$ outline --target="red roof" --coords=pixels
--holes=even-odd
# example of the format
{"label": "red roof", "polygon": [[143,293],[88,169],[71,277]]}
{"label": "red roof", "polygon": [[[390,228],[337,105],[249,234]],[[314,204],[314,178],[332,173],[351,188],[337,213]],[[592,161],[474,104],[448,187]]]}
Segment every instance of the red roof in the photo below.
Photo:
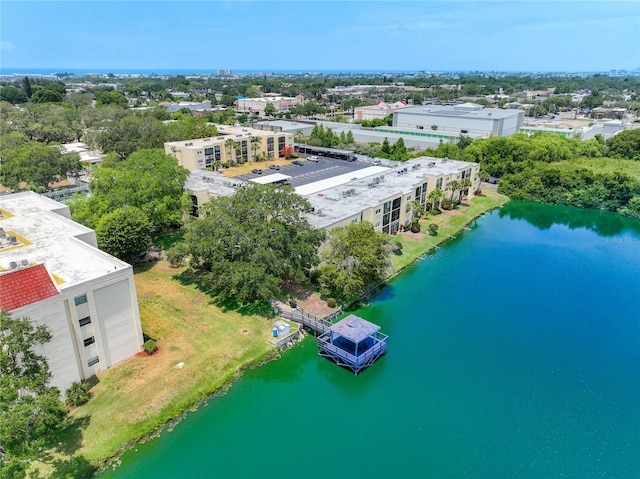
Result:
{"label": "red roof", "polygon": [[55,296],[59,293],[47,270],[43,264],[20,269],[2,274],[0,274],[0,309],[10,311]]}

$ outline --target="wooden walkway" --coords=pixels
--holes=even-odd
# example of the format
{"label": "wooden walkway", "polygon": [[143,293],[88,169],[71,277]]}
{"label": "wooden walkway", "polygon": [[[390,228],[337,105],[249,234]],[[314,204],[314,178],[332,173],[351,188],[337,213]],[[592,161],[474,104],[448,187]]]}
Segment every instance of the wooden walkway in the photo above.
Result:
{"label": "wooden walkway", "polygon": [[309,329],[313,330],[316,334],[320,335],[328,332],[332,324],[333,319],[343,312],[341,309],[324,318],[315,315],[299,307],[294,309],[282,303],[279,303],[274,306],[278,315],[286,319],[296,322]]}

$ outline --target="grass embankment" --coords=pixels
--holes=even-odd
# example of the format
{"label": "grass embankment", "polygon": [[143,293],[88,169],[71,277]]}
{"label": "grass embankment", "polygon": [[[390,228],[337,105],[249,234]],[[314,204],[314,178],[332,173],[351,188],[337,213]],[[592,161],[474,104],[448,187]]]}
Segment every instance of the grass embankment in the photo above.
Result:
{"label": "grass embankment", "polygon": [[243,370],[266,359],[274,350],[268,343],[271,331],[271,322],[262,317],[222,310],[211,304],[207,296],[193,286],[183,285],[174,278],[183,270],[170,268],[166,261],[136,267],[135,279],[144,334],[158,341],[159,351],[151,356],[144,355],[131,358],[98,375],[96,385],[92,388],[93,398],[89,403],[70,413],[67,424],[55,438],[56,446],[48,451],[38,468],[44,477],[86,477],[92,469],[117,455],[134,442],[152,433],[168,421],[179,416],[186,410],[236,378]]}
{"label": "grass embankment", "polygon": [[[395,236],[394,241],[402,243],[402,255],[392,257],[392,263],[396,273],[415,262],[420,257],[438,245],[447,241],[475,218],[485,212],[505,204],[509,201],[508,197],[502,195],[491,189],[483,189],[483,195],[472,198],[467,205],[461,205],[455,210],[444,211],[439,215],[430,215],[427,219],[420,219],[421,233],[415,234],[399,234]],[[428,224],[438,224],[437,236],[431,236],[428,232]]]}

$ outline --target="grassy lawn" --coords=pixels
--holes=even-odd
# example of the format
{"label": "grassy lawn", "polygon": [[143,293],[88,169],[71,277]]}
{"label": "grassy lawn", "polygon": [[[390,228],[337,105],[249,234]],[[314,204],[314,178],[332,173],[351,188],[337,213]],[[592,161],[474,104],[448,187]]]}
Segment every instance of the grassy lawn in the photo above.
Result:
{"label": "grassy lawn", "polygon": [[98,375],[92,389],[93,399],[86,405],[71,412],[66,426],[54,439],[55,444],[37,466],[44,477],[85,477],[92,468],[122,451],[126,446],[156,430],[160,426],[236,378],[246,367],[257,364],[268,357],[274,350],[268,343],[272,330],[272,321],[259,316],[243,315],[233,311],[223,311],[209,302],[207,297],[193,286],[185,286],[173,278],[183,270],[170,268],[166,261],[136,267],[135,279],[144,334],[158,341],[159,351],[151,356],[142,355],[131,358]]}
{"label": "grassy lawn", "polygon": [[[444,211],[441,215],[430,216],[425,219],[421,219],[421,233],[415,234],[397,234],[392,241],[400,242],[403,246],[402,255],[392,257],[392,262],[396,272],[412,264],[418,258],[433,248],[456,234],[465,226],[475,218],[484,212],[508,203],[508,198],[491,189],[483,189],[484,196],[474,197],[468,202],[468,206],[460,205],[456,210]],[[428,234],[428,225],[433,223],[438,225],[438,233],[435,237]]]}

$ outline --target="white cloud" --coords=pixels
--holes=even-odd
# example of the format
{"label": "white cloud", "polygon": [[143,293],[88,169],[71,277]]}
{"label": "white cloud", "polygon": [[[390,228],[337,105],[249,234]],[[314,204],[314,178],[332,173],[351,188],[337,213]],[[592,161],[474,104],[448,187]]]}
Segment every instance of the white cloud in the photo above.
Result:
{"label": "white cloud", "polygon": [[13,51],[15,47],[14,46],[11,42],[4,41],[0,41],[0,50],[5,52],[9,52]]}

